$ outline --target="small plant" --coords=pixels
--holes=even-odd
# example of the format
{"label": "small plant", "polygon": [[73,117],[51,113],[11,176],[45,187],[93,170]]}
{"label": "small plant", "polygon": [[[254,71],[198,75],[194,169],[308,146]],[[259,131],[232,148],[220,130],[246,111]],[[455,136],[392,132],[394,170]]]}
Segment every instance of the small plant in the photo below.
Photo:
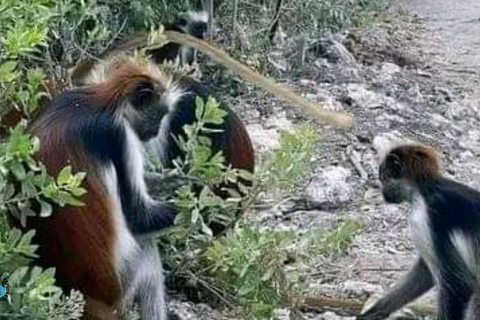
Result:
{"label": "small plant", "polygon": [[175,191],[175,203],[179,211],[175,221],[175,226],[166,232],[162,238],[167,239],[170,246],[175,248],[172,252],[177,252],[181,249],[180,254],[168,255],[170,259],[179,256],[173,260],[182,261],[185,257],[184,252],[194,252],[213,241],[214,233],[211,228],[213,224],[222,226],[223,229],[234,224],[238,220],[241,200],[245,197],[248,191],[246,187],[242,188],[245,193],[241,195],[231,191],[232,197],[224,200],[212,191],[220,185],[226,183],[240,184],[239,178],[253,179],[250,173],[228,167],[225,163],[225,158],[221,152],[214,154],[211,148],[212,142],[206,134],[213,131],[210,126],[222,124],[227,114],[214,99],[210,97],[205,103],[202,99],[196,98],[196,122],[184,127],[184,136],[177,137],[178,146],[185,152],[185,157],[174,161],[175,168],[174,172],[182,176],[190,177],[195,183],[185,184]]}
{"label": "small plant", "polygon": [[320,229],[314,229],[309,231],[303,236],[303,240],[301,245],[309,255],[317,255],[322,254],[322,255],[345,254],[350,246],[354,236],[362,229],[362,224],[355,220],[347,220],[335,229],[327,231]]}
{"label": "small plant", "polygon": [[288,280],[284,265],[288,258],[288,248],[291,244],[295,235],[293,232],[273,232],[269,230],[261,230],[250,226],[242,225],[231,230],[224,236],[214,241],[205,251],[202,255],[201,265],[206,274],[213,277],[218,286],[235,298],[237,302],[243,309],[244,314],[251,315],[258,319],[267,319],[271,318],[275,309],[285,305],[290,297],[292,284]]}
{"label": "small plant", "polygon": [[268,169],[263,177],[260,178],[264,185],[270,188],[274,187],[280,190],[287,192],[293,191],[298,181],[311,169],[310,165],[315,156],[315,151],[319,141],[319,135],[311,125],[305,123],[300,125],[294,130],[290,132],[283,132],[280,141],[279,146],[273,153],[268,162]]}
{"label": "small plant", "polygon": [[9,295],[8,300],[4,299],[0,300],[0,318],[4,319],[47,320],[59,320],[80,319],[83,313],[83,296],[77,291],[72,291],[69,296],[65,296],[60,288],[55,286],[54,269],[48,269],[44,270],[38,267],[28,267],[24,266],[16,270],[8,276],[9,289]]}

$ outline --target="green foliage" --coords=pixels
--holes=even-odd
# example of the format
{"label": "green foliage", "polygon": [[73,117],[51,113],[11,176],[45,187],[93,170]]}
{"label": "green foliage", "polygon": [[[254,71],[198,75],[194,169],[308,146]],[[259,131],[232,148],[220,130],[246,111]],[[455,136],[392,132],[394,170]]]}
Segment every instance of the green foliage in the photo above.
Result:
{"label": "green foliage", "polygon": [[8,281],[10,289],[9,293],[8,302],[4,299],[0,300],[0,318],[11,319],[32,319],[39,320],[43,319],[48,320],[52,319],[57,320],[80,319],[83,312],[83,297],[79,292],[73,291],[68,297],[63,294],[60,288],[56,287],[54,283],[54,269],[43,270],[38,267],[29,268],[22,266],[8,276]]}
{"label": "green foliage", "polygon": [[208,247],[202,255],[201,264],[206,273],[214,278],[218,285],[231,295],[235,297],[245,313],[259,319],[271,318],[275,309],[282,306],[288,299],[292,284],[288,280],[283,266],[288,259],[288,248],[291,244],[295,234],[291,232],[274,232],[267,230],[262,230],[248,226],[241,226],[229,231],[227,235],[216,240]]}
{"label": "green foliage", "polygon": [[47,0],[28,0],[24,1],[4,0],[0,4],[0,57],[0,93],[0,117],[5,110],[13,106],[23,111],[28,115],[36,109],[41,95],[37,92],[44,74],[38,69],[29,68],[29,59],[39,52],[41,46],[46,44],[48,25],[52,16],[49,6],[54,2]]}
{"label": "green foliage", "polygon": [[320,255],[345,254],[349,245],[362,226],[357,221],[347,220],[334,230],[313,229],[304,234],[299,231],[278,231],[259,228],[242,224],[228,231],[226,235],[216,239],[201,255],[199,269],[209,278],[205,281],[213,287],[222,288],[222,296],[231,297],[235,305],[241,306],[241,312],[245,317],[255,319],[271,319],[276,308],[290,308],[295,311],[297,303],[301,298],[301,292],[306,287],[304,270],[308,270],[314,259]]}
{"label": "green foliage", "polygon": [[[214,124],[221,124],[225,115],[214,99],[208,99],[206,103],[197,98],[196,105],[196,123],[185,126],[185,135],[177,138],[179,145],[186,153],[185,159],[176,161],[176,173],[193,178],[194,183],[184,185],[176,191],[175,202],[179,211],[174,227],[164,232],[160,236],[164,253],[162,257],[176,284],[193,283],[200,296],[215,297],[218,301],[236,309],[243,318],[254,319],[271,319],[276,308],[294,308],[301,297],[303,273],[313,258],[320,255],[342,254],[346,252],[353,237],[361,226],[356,221],[347,221],[333,231],[315,229],[304,234],[300,232],[268,230],[249,225],[238,212],[242,210],[240,203],[251,200],[248,193],[224,200],[213,193],[212,189],[227,178],[231,181],[241,178],[251,179],[250,175],[234,171],[224,165],[222,154],[212,154],[211,142],[205,135]],[[274,152],[269,172],[259,178],[268,180],[261,182],[270,186],[274,183],[288,190],[309,168],[310,160],[318,142],[318,137],[311,126],[301,125],[296,131],[283,134],[279,148]],[[214,222],[233,227],[214,234],[211,227]],[[286,268],[293,258],[294,264]]]}
{"label": "green foliage", "polygon": [[[49,200],[54,202],[61,206],[70,205],[83,205],[77,198],[87,192],[80,186],[85,177],[85,173],[72,174],[71,167],[65,167],[55,179],[48,175],[45,166],[34,159],[33,155],[39,150],[40,144],[39,140],[25,133],[23,126],[18,126],[10,132],[6,141],[0,144],[0,211],[9,213],[20,220],[21,224],[25,226],[27,217],[39,215],[43,217],[49,217],[53,211]],[[39,208],[38,213],[33,209],[36,204]]]}
{"label": "green foliage", "polygon": [[288,192],[293,191],[296,184],[311,168],[311,162],[315,155],[315,151],[320,139],[318,134],[311,125],[305,123],[300,125],[291,132],[283,132],[280,141],[279,146],[273,153],[267,163],[268,165],[264,175],[261,179],[269,189],[276,188]]}
{"label": "green foliage", "polygon": [[21,230],[8,228],[6,212],[10,214],[14,219],[18,219],[21,224],[25,225],[28,218],[34,216],[47,217],[52,214],[52,203],[62,206],[67,205],[79,205],[83,204],[77,199],[86,192],[81,186],[85,173],[72,174],[71,167],[64,168],[55,179],[48,175],[44,166],[34,159],[34,155],[39,149],[40,142],[26,133],[24,127],[20,125],[11,130],[6,140],[0,142],[0,277],[9,281],[11,291],[9,298],[0,300],[0,317],[23,319],[79,319],[83,308],[82,297],[78,292],[72,292],[70,297],[63,295],[60,289],[54,285],[54,269],[44,270],[38,267],[27,267],[32,259],[36,257],[35,252],[38,246],[30,244],[34,235],[34,230],[22,234]]}
{"label": "green foliage", "polygon": [[326,232],[323,230],[313,229],[307,232],[303,237],[303,244],[302,246],[306,248],[306,252],[310,255],[316,255],[321,254],[325,255],[340,254],[345,254],[350,246],[354,236],[362,229],[362,224],[355,220],[346,220],[337,228]]}
{"label": "green foliage", "polygon": [[213,240],[212,224],[226,227],[234,224],[238,219],[241,198],[248,192],[246,187],[241,188],[245,194],[239,194],[227,187],[223,188],[233,196],[225,201],[212,191],[226,183],[234,183],[241,186],[240,178],[251,180],[252,178],[250,173],[235,169],[226,166],[224,155],[220,152],[214,154],[211,148],[212,142],[207,133],[220,129],[211,129],[215,125],[220,125],[227,114],[214,99],[210,98],[205,102],[197,97],[196,102],[196,123],[184,126],[184,136],[177,137],[178,146],[185,152],[186,156],[182,159],[174,160],[176,174],[189,177],[196,183],[183,184],[175,193],[175,203],[179,211],[175,221],[175,226],[165,232],[163,237],[172,249],[165,260],[172,261],[171,266],[175,265],[184,259],[184,252],[194,252],[208,244]]}

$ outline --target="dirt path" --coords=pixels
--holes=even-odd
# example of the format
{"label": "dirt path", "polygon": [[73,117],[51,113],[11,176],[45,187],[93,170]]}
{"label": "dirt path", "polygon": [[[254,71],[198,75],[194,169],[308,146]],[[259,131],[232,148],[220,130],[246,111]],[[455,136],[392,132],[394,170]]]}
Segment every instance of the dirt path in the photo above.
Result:
{"label": "dirt path", "polygon": [[424,25],[425,30],[422,34],[423,50],[428,54],[432,56],[434,62],[442,67],[440,68],[448,79],[456,81],[465,88],[470,88],[476,95],[480,91],[478,87],[480,75],[480,2],[476,0],[402,0],[403,7],[418,15],[422,24]]}

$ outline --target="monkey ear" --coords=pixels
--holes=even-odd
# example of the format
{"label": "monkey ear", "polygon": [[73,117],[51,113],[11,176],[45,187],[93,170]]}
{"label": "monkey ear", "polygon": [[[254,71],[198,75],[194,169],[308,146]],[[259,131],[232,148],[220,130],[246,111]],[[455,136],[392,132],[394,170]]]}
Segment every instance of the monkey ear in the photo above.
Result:
{"label": "monkey ear", "polygon": [[153,99],[154,93],[154,86],[151,82],[147,81],[142,81],[144,82],[139,83],[132,92],[130,99],[131,104],[136,108],[139,108],[143,106]]}

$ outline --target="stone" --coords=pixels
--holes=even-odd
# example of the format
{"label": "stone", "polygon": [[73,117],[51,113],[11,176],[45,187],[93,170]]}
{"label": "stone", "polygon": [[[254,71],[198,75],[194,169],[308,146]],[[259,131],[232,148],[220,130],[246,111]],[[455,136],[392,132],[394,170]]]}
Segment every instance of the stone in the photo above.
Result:
{"label": "stone", "polygon": [[353,193],[353,187],[347,180],[352,176],[352,172],[350,170],[340,166],[331,166],[324,169],[322,173],[311,182],[306,188],[306,195],[312,198],[313,201],[320,203],[328,203],[335,204],[348,202],[352,199]]}

